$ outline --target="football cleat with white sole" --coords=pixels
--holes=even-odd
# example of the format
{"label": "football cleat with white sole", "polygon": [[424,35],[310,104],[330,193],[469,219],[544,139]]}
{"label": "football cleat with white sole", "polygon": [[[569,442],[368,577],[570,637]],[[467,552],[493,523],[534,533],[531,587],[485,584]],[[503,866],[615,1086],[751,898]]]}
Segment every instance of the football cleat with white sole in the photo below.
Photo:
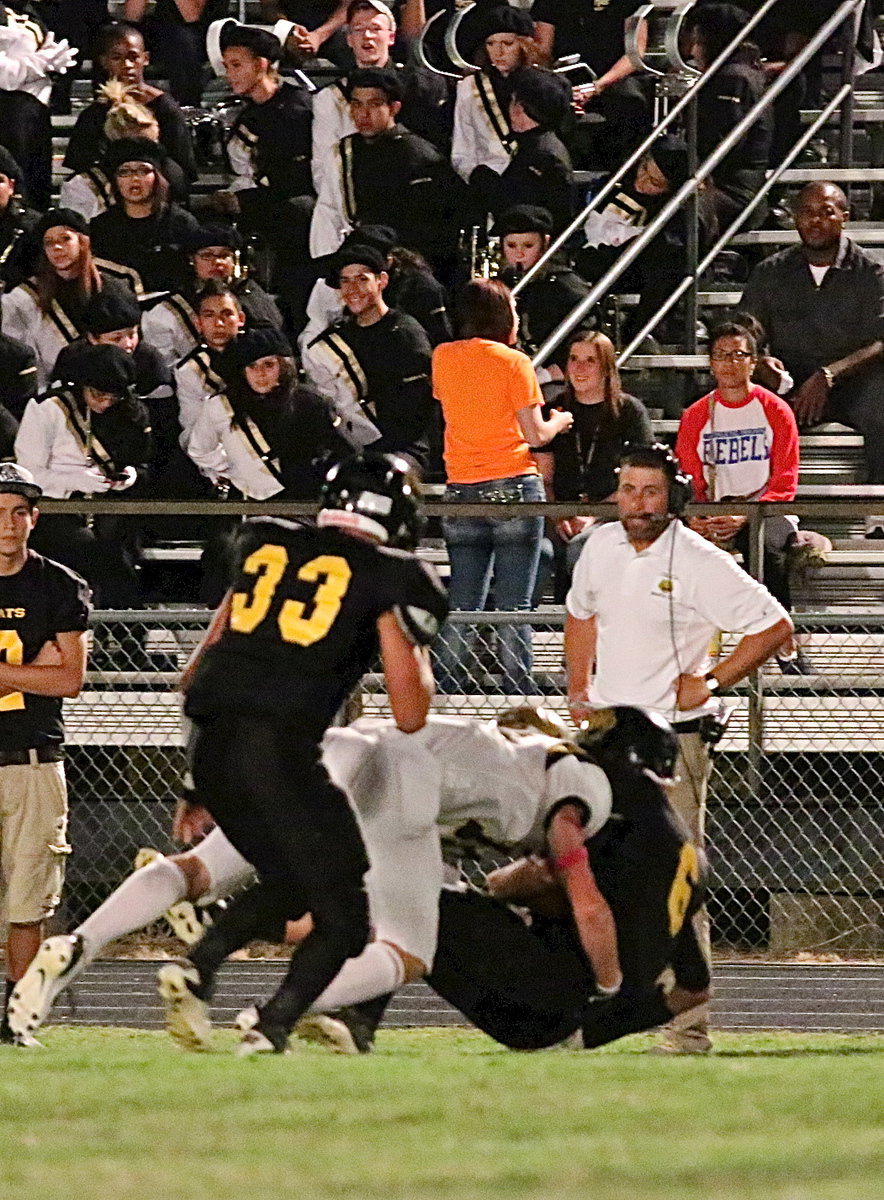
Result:
{"label": "football cleat with white sole", "polygon": [[167,963],[158,971],[157,982],[159,993],[164,1002],[166,1028],[170,1035],[182,1048],[192,1051],[203,1051],[211,1049],[211,1025],[208,1004],[197,995],[194,989],[199,987],[200,979],[198,971],[188,963]]}
{"label": "football cleat with white sole", "polygon": [[[205,928],[194,904],[187,900],[182,900],[164,911],[163,918],[168,924],[177,938],[186,945],[194,945],[202,936]],[[137,871],[164,857],[160,852],[151,847],[142,847],[137,853],[134,859],[134,866]]]}
{"label": "football cleat with white sole", "polygon": [[288,1034],[284,1029],[276,1027],[262,1027],[259,1009],[255,1006],[250,1006],[239,1013],[234,1024],[243,1034],[234,1052],[237,1057],[247,1057],[263,1054],[289,1054]]}
{"label": "football cleat with white sole", "polygon": [[352,1009],[343,1009],[330,1013],[307,1013],[296,1024],[294,1032],[301,1040],[322,1046],[334,1053],[352,1055],[364,1054],[370,1052],[373,1040],[355,1019],[359,1015]]}
{"label": "football cleat with white sole", "polygon": [[24,976],[15,986],[8,1005],[7,1019],[13,1034],[20,1039],[26,1038],[43,1024],[60,992],[70,985],[88,964],[84,956],[85,944],[80,934],[52,936],[42,943]]}

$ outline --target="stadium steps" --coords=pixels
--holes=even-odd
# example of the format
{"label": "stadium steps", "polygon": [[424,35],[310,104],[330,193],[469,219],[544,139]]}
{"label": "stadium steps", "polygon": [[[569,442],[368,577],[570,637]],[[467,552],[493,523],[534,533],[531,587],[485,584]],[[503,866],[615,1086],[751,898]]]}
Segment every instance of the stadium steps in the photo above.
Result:
{"label": "stadium steps", "polygon": [[[877,964],[839,963],[802,964],[725,961],[714,964],[715,994],[712,1004],[712,1025],[719,1030],[789,1029],[807,1032],[815,1031],[870,1032],[884,1029],[884,966]],[[51,1020],[55,1026],[109,1026],[161,1029],[162,1013],[154,982],[160,961],[115,959],[97,962],[87,970],[74,986],[76,1005],[73,1011],[61,997]],[[286,960],[255,959],[231,962],[222,968],[212,1016],[218,1026],[229,1027],[240,1010],[277,986],[287,966]],[[408,984],[397,993],[387,1011],[384,1027],[465,1026],[466,1019],[422,983]]]}

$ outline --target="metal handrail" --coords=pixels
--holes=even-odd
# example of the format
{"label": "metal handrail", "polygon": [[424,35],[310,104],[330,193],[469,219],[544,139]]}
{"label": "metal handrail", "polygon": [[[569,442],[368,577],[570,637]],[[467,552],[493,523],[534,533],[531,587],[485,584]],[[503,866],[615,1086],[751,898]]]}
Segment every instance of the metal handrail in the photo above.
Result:
{"label": "metal handrail", "polygon": [[686,276],[616,359],[616,364],[619,368],[631,357],[641,343],[668,313],[694,282],[698,281],[717,255],[746,222],[761,202],[831,114],[842,102],[851,90],[851,85],[844,85],[829,102],[820,114],[801,136],[754,196],[698,264],[693,272]]}
{"label": "metal handrail", "polygon": [[[551,244],[537,262],[522,277],[512,290],[515,295],[533,278],[580,227],[590,213],[596,210],[628,172],[638,163],[651,148],[658,138],[693,101],[699,91],[709,83],[719,69],[742,43],[748,34],[771,10],[778,0],[767,0],[747,22],[736,37],[729,43],[703,74],[699,76],[686,93],[670,110],[664,118],[590,201],[583,210]],[[854,0],[856,6],[865,0]]]}
{"label": "metal handrail", "polygon": [[613,265],[591,289],[588,294],[542,344],[532,360],[535,366],[542,365],[548,356],[595,305],[681,207],[697,191],[699,183],[706,179],[752,126],[761,114],[767,110],[838,27],[862,4],[865,0],[845,0],[751,109],[698,167],[697,171],[668,201],[650,224],[626,248]]}

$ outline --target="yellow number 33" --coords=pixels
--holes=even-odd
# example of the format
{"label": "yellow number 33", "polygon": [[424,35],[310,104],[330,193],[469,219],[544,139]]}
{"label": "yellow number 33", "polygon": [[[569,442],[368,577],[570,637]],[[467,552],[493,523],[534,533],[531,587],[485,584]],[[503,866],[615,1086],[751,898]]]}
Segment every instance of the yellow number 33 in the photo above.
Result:
{"label": "yellow number 33", "polygon": [[[321,555],[305,563],[296,573],[299,580],[318,584],[311,603],[312,611],[309,617],[303,616],[308,604],[288,598],[282,605],[276,622],[283,641],[307,647],[324,638],[328,633],[339,613],[342,600],[348,589],[352,573],[348,562],[340,556]],[[266,618],[275,593],[289,563],[287,551],[282,545],[266,544],[246,558],[243,568],[246,573],[258,576],[251,594],[238,592],[233,595],[229,626],[236,632],[250,634]]]}

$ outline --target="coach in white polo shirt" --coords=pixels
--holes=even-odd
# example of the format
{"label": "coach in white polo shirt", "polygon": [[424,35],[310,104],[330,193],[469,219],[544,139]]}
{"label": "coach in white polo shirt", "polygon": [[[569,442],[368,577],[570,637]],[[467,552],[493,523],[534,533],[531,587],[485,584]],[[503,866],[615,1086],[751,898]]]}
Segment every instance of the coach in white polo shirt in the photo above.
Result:
{"label": "coach in white polo shirt", "polygon": [[[732,557],[684,526],[679,517],[690,496],[690,480],[680,475],[677,462],[666,446],[636,447],[621,460],[617,498],[619,521],[601,526],[589,538],[577,563],[568,595],[565,640],[569,702],[575,722],[587,709],[612,705],[631,705],[657,712],[675,725],[680,743],[677,784],[669,791],[670,801],[688,825],[696,844],[702,844],[710,756],[699,734],[699,719],[718,708],[718,695],[747,676],[776,650],[793,629],[787,613],[763,586],[741,570]],[[679,1051],[704,1051],[710,1046],[704,1013],[670,1033],[667,1047]],[[710,671],[709,645],[719,630],[743,634],[733,652]]]}

